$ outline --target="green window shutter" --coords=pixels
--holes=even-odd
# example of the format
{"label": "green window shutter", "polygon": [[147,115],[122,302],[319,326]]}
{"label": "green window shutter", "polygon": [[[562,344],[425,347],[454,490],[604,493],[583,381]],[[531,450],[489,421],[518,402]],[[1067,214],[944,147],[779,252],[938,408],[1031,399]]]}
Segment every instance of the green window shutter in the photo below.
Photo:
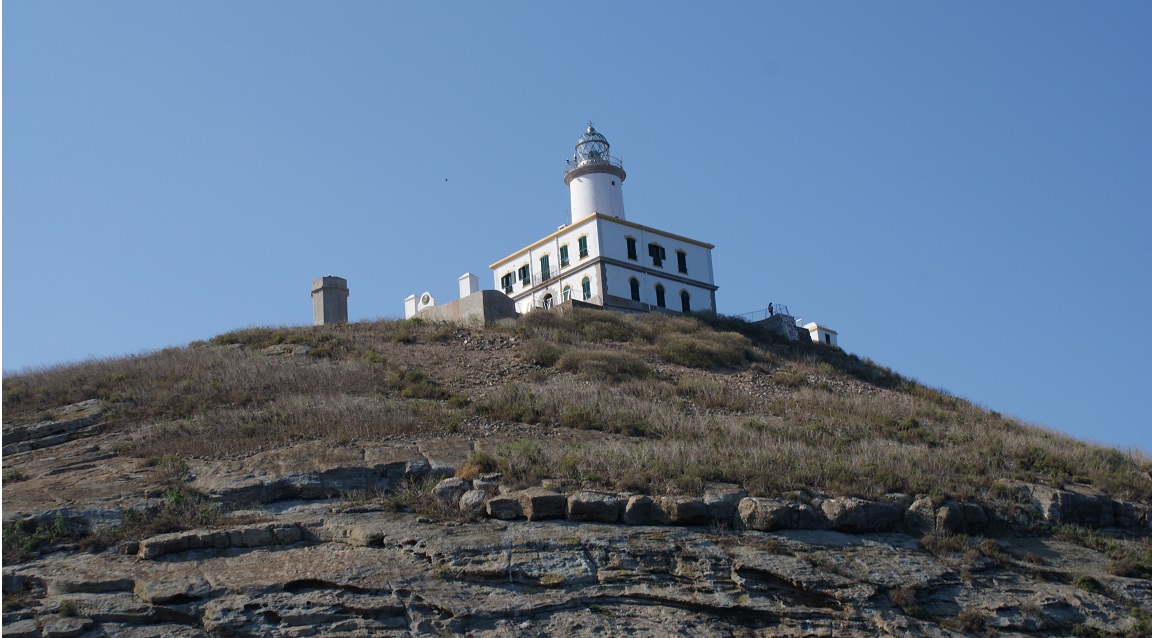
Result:
{"label": "green window shutter", "polygon": [[559,251],[560,259],[560,266],[563,267],[569,265],[568,247],[569,246],[565,245],[560,247]]}
{"label": "green window shutter", "polygon": [[551,275],[550,272],[549,256],[545,255],[540,258],[540,263],[541,279],[545,280],[549,279]]}

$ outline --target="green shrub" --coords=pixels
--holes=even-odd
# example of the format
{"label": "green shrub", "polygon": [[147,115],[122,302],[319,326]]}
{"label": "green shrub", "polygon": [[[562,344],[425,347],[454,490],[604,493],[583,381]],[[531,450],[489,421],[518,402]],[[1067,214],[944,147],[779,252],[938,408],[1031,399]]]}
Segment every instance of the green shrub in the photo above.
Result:
{"label": "green shrub", "polygon": [[537,394],[513,384],[509,384],[500,387],[495,393],[473,404],[473,410],[479,414],[498,420],[519,422],[533,424],[542,422],[551,412],[545,408]]}
{"label": "green shrub", "polygon": [[488,452],[482,451],[477,451],[462,463],[456,472],[456,476],[467,480],[471,480],[482,474],[493,472],[497,470],[499,466],[499,462],[497,458]]}
{"label": "green shrub", "polygon": [[75,601],[71,599],[65,599],[60,602],[57,611],[58,615],[62,617],[71,617],[77,615],[78,610]]}
{"label": "green shrub", "polygon": [[68,530],[62,515],[58,513],[52,525],[41,525],[34,522],[19,518],[3,526],[3,560],[5,564],[16,562],[29,558],[41,550],[68,538]]}
{"label": "green shrub", "polygon": [[533,339],[524,344],[519,353],[519,357],[528,363],[539,366],[548,367],[554,366],[567,351],[567,349],[551,341],[539,339]]}
{"label": "green shrub", "polygon": [[615,313],[596,310],[579,309],[569,314],[569,320],[573,323],[576,330],[589,340],[600,342],[606,341],[625,342],[633,341],[638,335],[638,331],[629,317]]}
{"label": "green shrub", "polygon": [[385,388],[399,392],[401,397],[413,399],[423,399],[446,400],[453,396],[452,392],[441,386],[428,377],[424,372],[410,369],[403,369],[391,374],[386,383]]}
{"label": "green shrub", "polygon": [[739,412],[745,411],[751,408],[751,403],[747,397],[737,391],[730,385],[718,380],[701,377],[683,377],[676,382],[677,394],[692,401],[692,403],[702,408],[728,410]]}
{"label": "green shrub", "polygon": [[504,445],[496,451],[500,471],[503,475],[504,481],[512,485],[524,485],[537,484],[547,473],[545,466],[547,458],[540,445],[536,441],[521,439]]}
{"label": "green shrub", "polygon": [[956,616],[945,621],[941,625],[949,629],[976,635],[984,635],[987,629],[987,623],[985,618],[980,612],[970,609],[964,609]]}
{"label": "green shrub", "polygon": [[641,379],[649,376],[652,372],[643,361],[631,353],[606,350],[570,350],[563,354],[557,362],[556,367],[562,371],[569,372],[587,380],[615,383],[630,379]]}
{"label": "green shrub", "polygon": [[1074,586],[1083,591],[1094,594],[1104,595],[1108,594],[1106,588],[1096,579],[1087,575],[1077,575],[1073,582]]}
{"label": "green shrub", "polygon": [[732,368],[740,366],[755,358],[746,338],[736,333],[722,333],[702,331],[690,334],[673,332],[659,334],[655,341],[657,354],[665,361],[686,367],[707,369],[718,368]]}
{"label": "green shrub", "polygon": [[926,610],[917,603],[917,593],[915,589],[911,587],[901,587],[887,591],[889,600],[906,614],[914,617],[923,619],[928,617]]}
{"label": "green shrub", "polygon": [[783,387],[794,389],[806,385],[807,381],[806,377],[802,372],[778,370],[771,375],[770,380],[773,384]]}

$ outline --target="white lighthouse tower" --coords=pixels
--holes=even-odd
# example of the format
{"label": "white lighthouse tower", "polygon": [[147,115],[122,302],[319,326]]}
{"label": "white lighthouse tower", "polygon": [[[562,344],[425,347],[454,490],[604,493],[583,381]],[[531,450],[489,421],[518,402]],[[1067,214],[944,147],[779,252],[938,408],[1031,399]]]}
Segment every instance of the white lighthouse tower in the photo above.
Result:
{"label": "white lighthouse tower", "polygon": [[609,155],[610,146],[605,137],[594,129],[590,121],[586,133],[580,137],[575,147],[575,154],[568,164],[564,179],[570,189],[571,203],[571,223],[575,223],[596,213],[621,220],[625,219],[621,185],[627,176],[619,160]]}

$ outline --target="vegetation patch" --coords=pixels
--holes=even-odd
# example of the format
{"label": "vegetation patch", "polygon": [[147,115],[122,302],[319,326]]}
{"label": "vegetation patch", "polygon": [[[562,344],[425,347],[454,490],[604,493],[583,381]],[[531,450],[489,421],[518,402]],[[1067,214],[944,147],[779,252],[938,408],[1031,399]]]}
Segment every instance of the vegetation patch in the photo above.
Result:
{"label": "vegetation patch", "polygon": [[618,383],[631,379],[642,379],[651,375],[651,369],[640,359],[631,353],[609,350],[570,350],[562,355],[555,365],[559,370],[572,373],[584,379],[612,383]]}
{"label": "vegetation patch", "polygon": [[735,368],[755,359],[755,353],[744,336],[733,332],[698,331],[690,333],[670,332],[659,334],[654,341],[657,354],[665,361],[686,367],[707,369],[718,368]]}

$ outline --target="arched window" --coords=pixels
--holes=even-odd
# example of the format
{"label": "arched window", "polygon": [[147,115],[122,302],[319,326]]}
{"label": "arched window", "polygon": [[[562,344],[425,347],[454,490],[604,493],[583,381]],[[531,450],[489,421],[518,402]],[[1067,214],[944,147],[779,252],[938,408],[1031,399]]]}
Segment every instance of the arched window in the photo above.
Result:
{"label": "arched window", "polygon": [[553,307],[553,296],[550,294],[546,294],[543,298],[543,308],[548,309]]}
{"label": "arched window", "polygon": [[630,289],[631,295],[631,299],[635,301],[640,301],[640,282],[634,277],[629,279]]}
{"label": "arched window", "polygon": [[690,299],[690,295],[687,290],[681,290],[680,295],[681,302],[682,308],[682,312],[687,313],[691,313]]}
{"label": "arched window", "polygon": [[656,284],[655,287],[656,301],[656,305],[662,308],[666,307],[665,292],[664,286],[660,284]]}
{"label": "arched window", "polygon": [[582,286],[583,300],[586,301],[590,299],[592,295],[591,290],[591,282],[589,277],[583,277],[581,284]]}
{"label": "arched window", "polygon": [[572,289],[570,285],[565,285],[562,290],[562,300],[567,301],[571,300],[572,296]]}

